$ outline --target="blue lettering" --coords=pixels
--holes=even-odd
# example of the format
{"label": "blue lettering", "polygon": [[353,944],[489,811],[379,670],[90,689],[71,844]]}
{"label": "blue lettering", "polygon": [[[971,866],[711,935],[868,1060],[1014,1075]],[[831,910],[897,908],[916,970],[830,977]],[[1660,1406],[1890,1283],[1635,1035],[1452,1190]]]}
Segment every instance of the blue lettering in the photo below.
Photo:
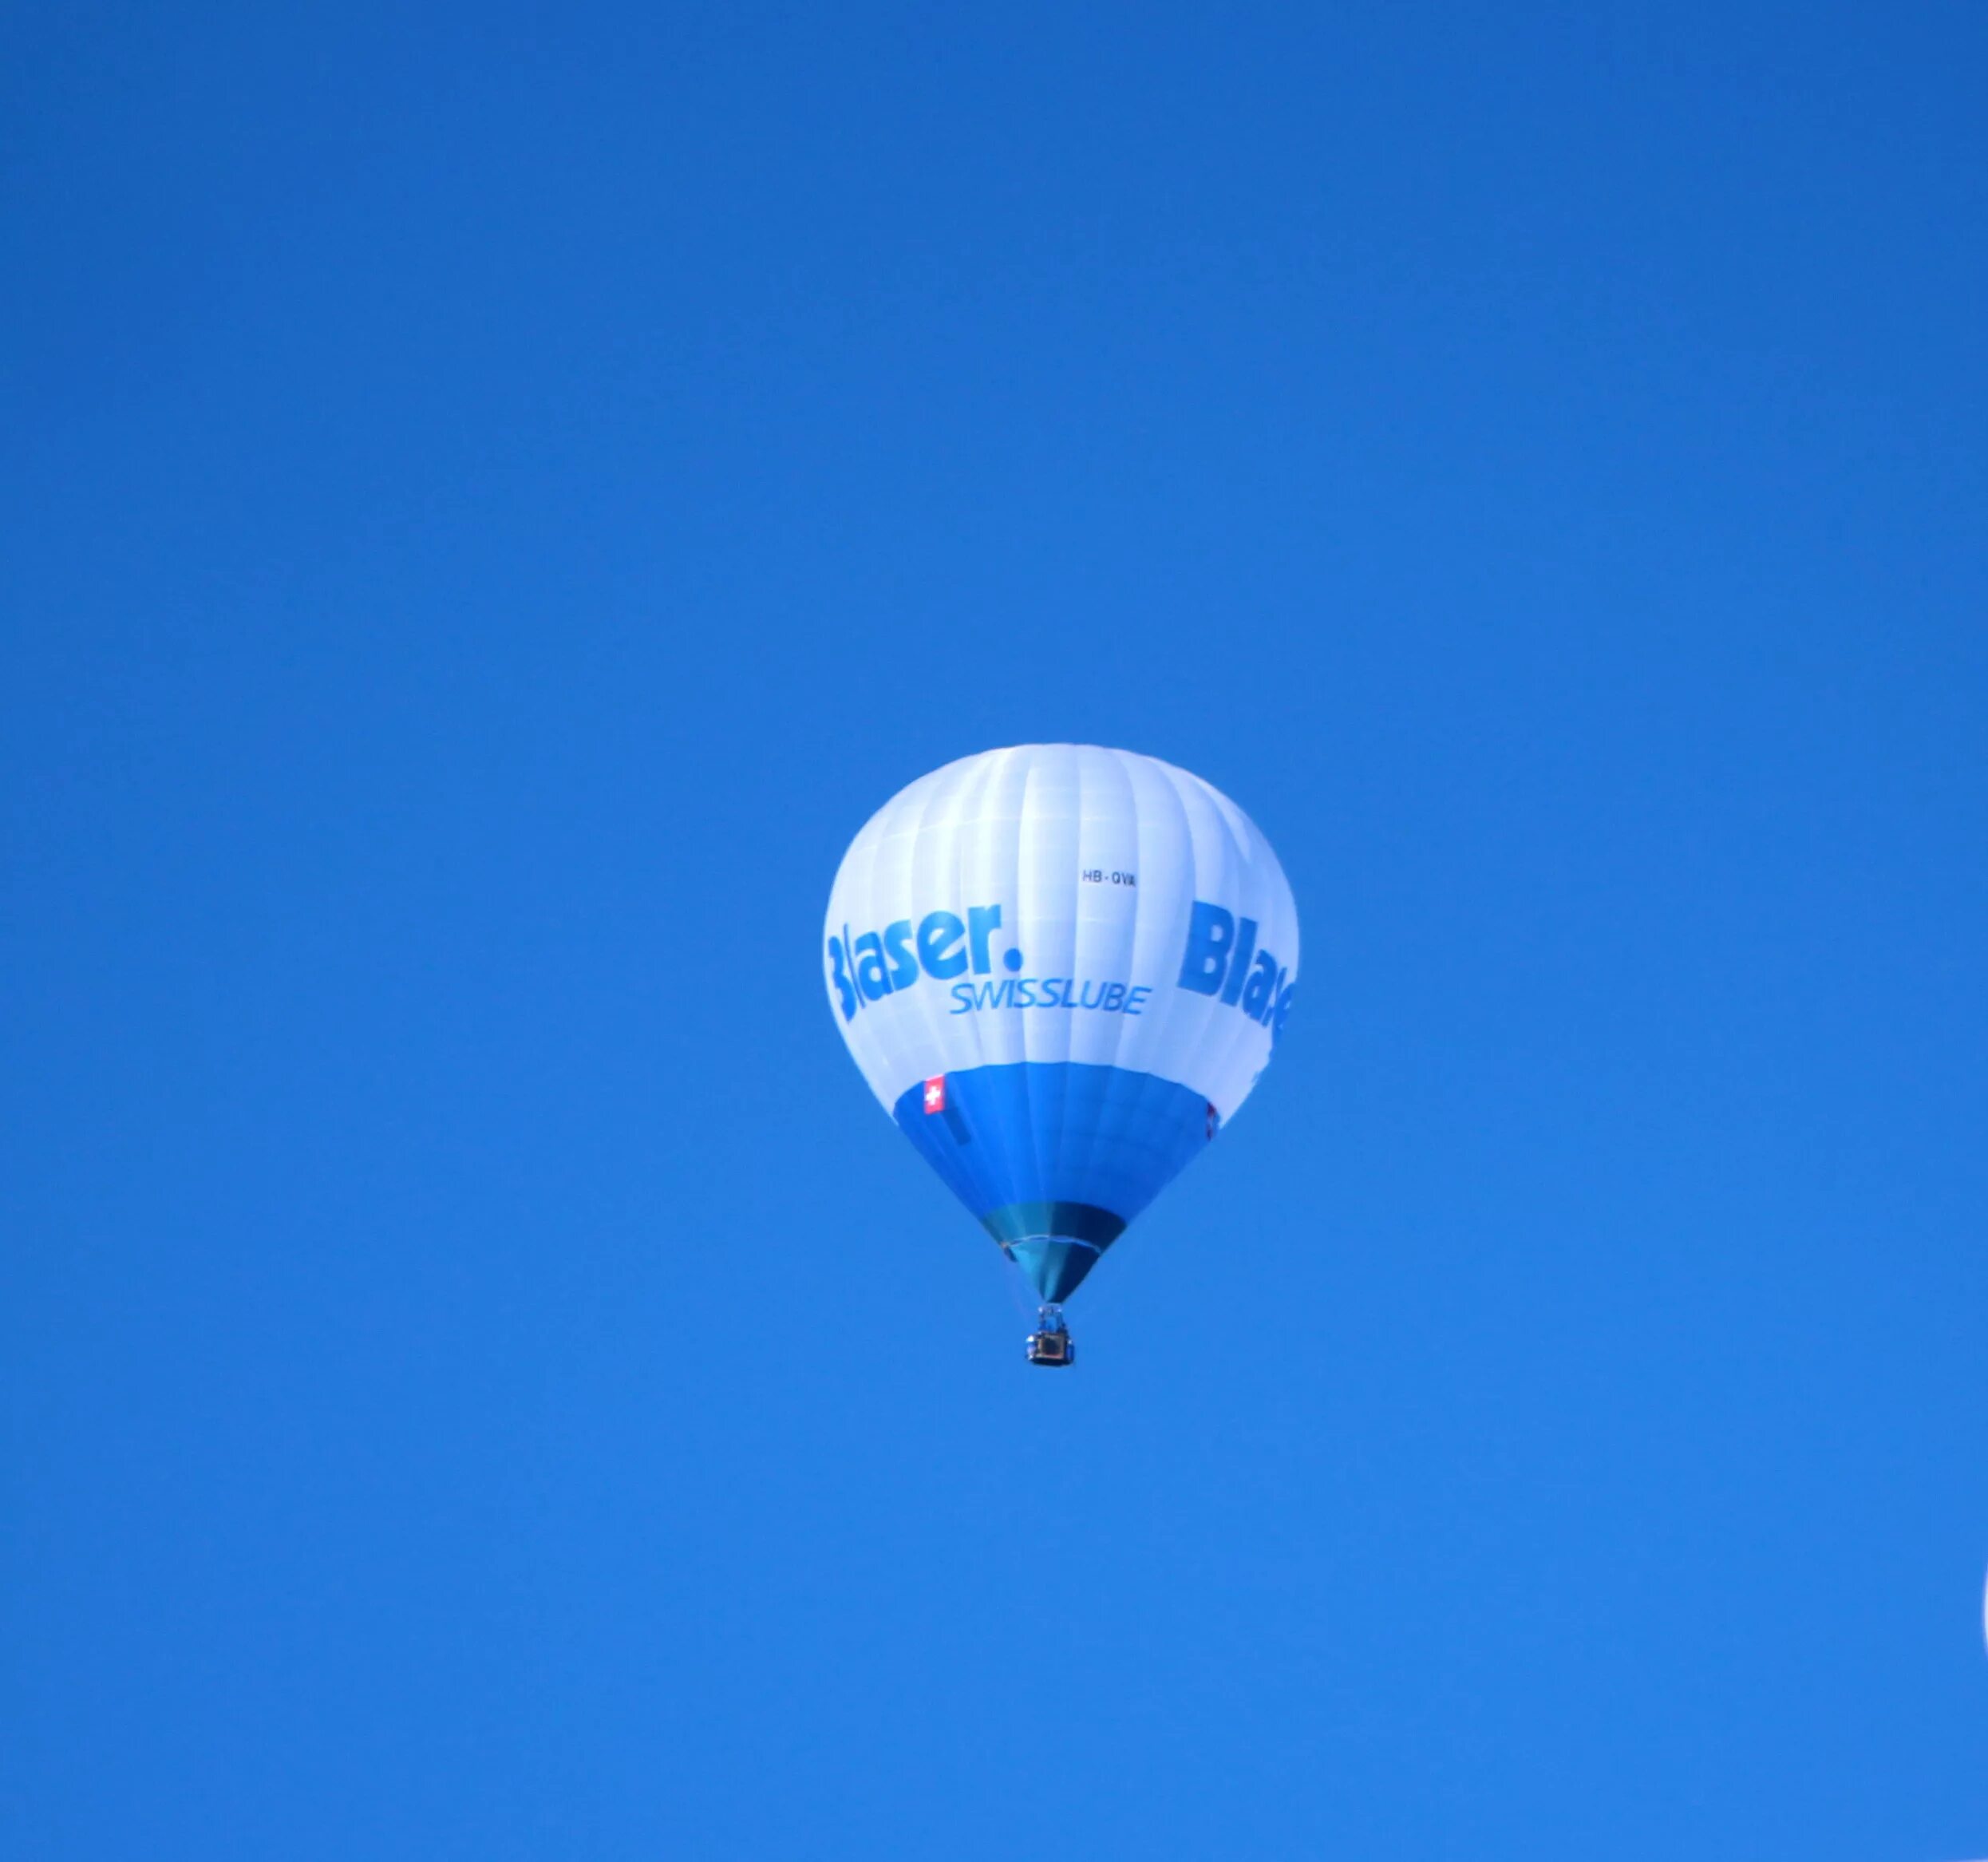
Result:
{"label": "blue lettering", "polygon": [[[1223,1004],[1239,1007],[1251,1019],[1271,1030],[1274,1042],[1288,1013],[1291,992],[1287,970],[1279,966],[1273,953],[1258,946],[1258,922],[1245,916],[1238,919],[1223,907],[1197,899],[1193,903],[1178,986],[1219,997]],[[1144,991],[1135,989],[1126,998],[1125,1012],[1136,1014]]]}
{"label": "blue lettering", "polygon": [[828,949],[832,965],[832,983],[838,998],[840,1011],[845,1021],[852,1020],[857,1012],[859,999],[845,966],[844,949],[841,939],[832,936],[828,941]]}
{"label": "blue lettering", "polygon": [[1208,995],[1215,995],[1222,986],[1235,934],[1233,915],[1219,906],[1198,899],[1193,902],[1191,922],[1177,986]]}
{"label": "blue lettering", "polygon": [[950,994],[955,1006],[949,1012],[955,1014],[985,1010],[1056,1008],[1085,1009],[1137,1014],[1152,991],[1149,986],[1131,986],[1121,982],[1088,982],[1080,986],[1073,979],[1022,978],[978,982],[963,981],[952,984]]}
{"label": "blue lettering", "polygon": [[1280,971],[1279,979],[1279,986],[1272,1022],[1273,1046],[1281,1036],[1290,1012],[1296,985],[1285,985],[1284,978],[1287,972]]}
{"label": "blue lettering", "polygon": [[926,973],[939,981],[960,976],[967,968],[967,953],[952,950],[965,935],[966,927],[957,915],[942,910],[929,913],[919,924],[916,935],[918,957]]}
{"label": "blue lettering", "polygon": [[1244,916],[1239,922],[1235,948],[1229,963],[1227,984],[1219,998],[1225,1005],[1234,1006],[1238,1001],[1250,963],[1258,930],[1256,922]]}
{"label": "blue lettering", "polygon": [[991,970],[988,946],[990,933],[1002,925],[1002,910],[998,904],[986,907],[970,906],[968,910],[969,939],[973,971],[978,974],[986,974]]}
{"label": "blue lettering", "polygon": [[912,926],[909,919],[896,921],[887,927],[883,935],[883,948],[891,962],[890,982],[892,990],[901,990],[917,982],[919,974],[918,959],[910,947],[912,936]]}
{"label": "blue lettering", "polygon": [[1267,950],[1258,952],[1255,968],[1243,993],[1242,1007],[1246,1015],[1259,1022],[1267,1022],[1273,1005],[1279,972],[1275,958]]}
{"label": "blue lettering", "polygon": [[858,986],[865,998],[873,1002],[891,993],[891,982],[885,970],[881,943],[879,935],[872,931],[857,938],[854,947]]}
{"label": "blue lettering", "polygon": [[[1153,986],[1120,982],[1010,975],[1002,982],[952,982],[968,974],[991,978],[994,934],[1003,928],[1003,907],[996,904],[967,906],[963,915],[944,910],[894,921],[883,930],[852,937],[847,926],[826,940],[832,996],[844,1021],[853,1021],[863,1008],[914,984],[922,973],[952,983],[951,1014],[982,1010],[1057,1009],[1140,1015],[1154,993]],[[1208,901],[1194,900],[1178,986],[1237,1007],[1279,1039],[1294,998],[1294,986],[1270,950],[1258,946],[1259,923]],[[999,968],[1014,973],[1024,967],[1021,952],[1011,946],[1001,950]]]}

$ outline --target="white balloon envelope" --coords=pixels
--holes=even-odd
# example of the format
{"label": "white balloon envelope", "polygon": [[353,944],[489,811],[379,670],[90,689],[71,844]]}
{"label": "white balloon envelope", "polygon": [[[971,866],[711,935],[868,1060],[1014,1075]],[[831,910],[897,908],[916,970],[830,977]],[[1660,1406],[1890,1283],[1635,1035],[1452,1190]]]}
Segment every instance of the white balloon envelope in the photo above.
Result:
{"label": "white balloon envelope", "polygon": [[951,764],[909,785],[871,818],[845,854],[831,892],[824,965],[832,1007],[852,1054],[880,1103],[1049,1303],[1066,1298],[1128,1224],[1235,1113],[1267,1065],[1290,1010],[1300,959],[1296,912],[1287,881],[1267,842],[1242,810],[1203,780],[1155,758],[1096,746],[1032,745],[990,751]]}

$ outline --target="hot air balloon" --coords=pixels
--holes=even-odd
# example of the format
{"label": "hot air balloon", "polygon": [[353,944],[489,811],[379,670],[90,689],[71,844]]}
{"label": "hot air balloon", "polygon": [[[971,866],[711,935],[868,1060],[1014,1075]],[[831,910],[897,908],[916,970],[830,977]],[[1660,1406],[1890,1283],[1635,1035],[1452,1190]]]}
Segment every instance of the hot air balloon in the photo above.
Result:
{"label": "hot air balloon", "polygon": [[1286,877],[1267,840],[1242,810],[1203,780],[1153,757],[1098,746],[1058,745],[1000,749],[954,761],[908,785],[868,820],[844,855],[832,890],[824,939],[824,974],[833,1014],[857,1065],[887,1112],[1031,1283],[1041,1307],[1030,1361],[1066,1366],[1074,1357],[1061,1307],[1127,1226],[1235,1115],[1268,1061],[1290,1013],[1299,956],[1296,911]]}

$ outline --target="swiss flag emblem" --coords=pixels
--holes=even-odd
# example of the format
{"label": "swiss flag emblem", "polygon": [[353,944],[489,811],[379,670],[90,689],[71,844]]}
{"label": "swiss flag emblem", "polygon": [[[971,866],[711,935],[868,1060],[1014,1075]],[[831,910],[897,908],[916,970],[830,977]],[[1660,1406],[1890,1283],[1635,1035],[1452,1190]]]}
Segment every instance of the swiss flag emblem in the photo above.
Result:
{"label": "swiss flag emblem", "polygon": [[944,1075],[927,1079],[923,1087],[923,1109],[927,1115],[943,1113],[946,1109],[946,1086]]}

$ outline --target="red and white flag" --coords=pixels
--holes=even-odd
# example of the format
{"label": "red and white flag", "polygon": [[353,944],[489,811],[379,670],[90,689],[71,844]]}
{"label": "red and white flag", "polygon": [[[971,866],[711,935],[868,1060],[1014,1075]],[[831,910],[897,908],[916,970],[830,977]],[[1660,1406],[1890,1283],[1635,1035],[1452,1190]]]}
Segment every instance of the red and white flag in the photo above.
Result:
{"label": "red and white flag", "polygon": [[945,1077],[942,1075],[927,1079],[923,1089],[923,1109],[927,1115],[943,1113],[946,1109],[946,1092]]}

